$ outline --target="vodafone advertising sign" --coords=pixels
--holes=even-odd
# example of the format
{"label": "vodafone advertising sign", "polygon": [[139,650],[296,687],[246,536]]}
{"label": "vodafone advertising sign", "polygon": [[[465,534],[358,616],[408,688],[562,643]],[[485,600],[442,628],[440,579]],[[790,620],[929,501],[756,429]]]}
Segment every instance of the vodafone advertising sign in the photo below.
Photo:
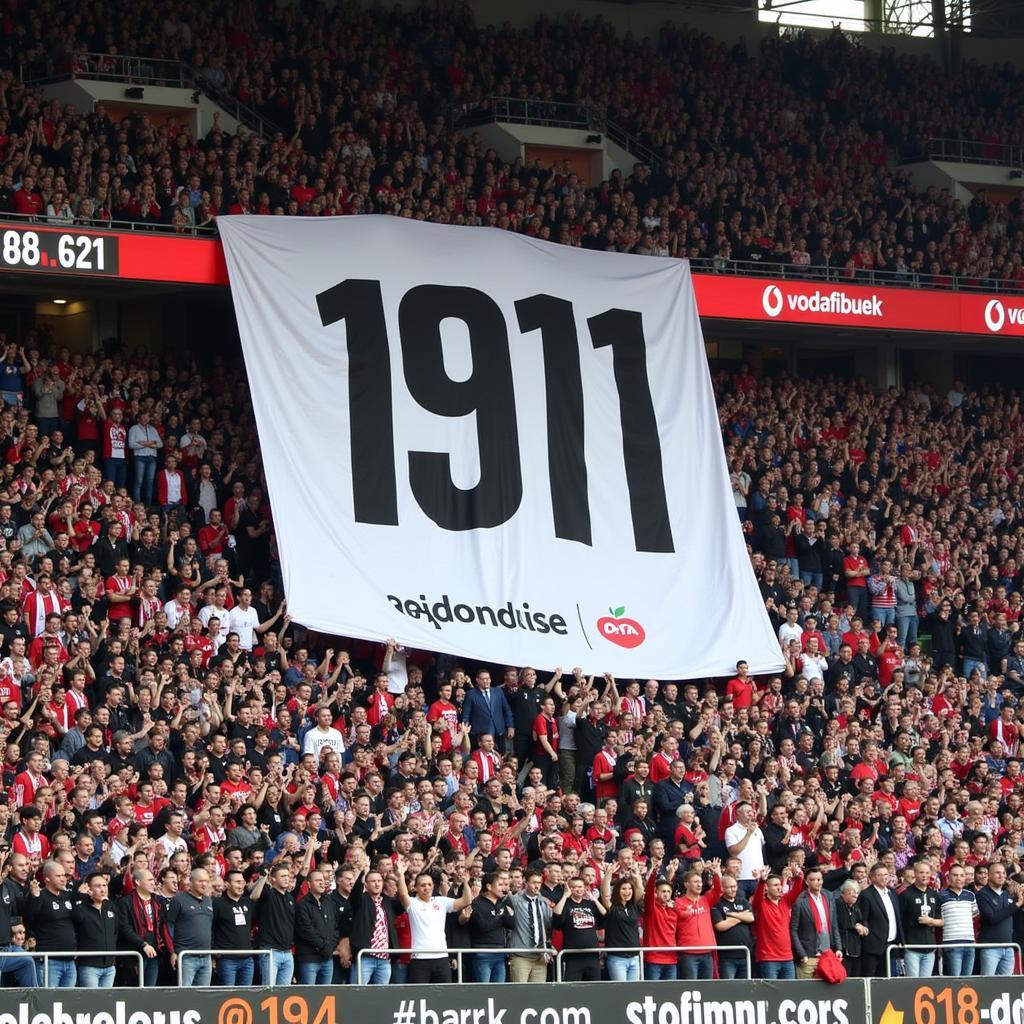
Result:
{"label": "vodafone advertising sign", "polygon": [[993,296],[989,294],[903,288],[877,288],[822,281],[791,281],[695,274],[693,278],[700,316],[706,318],[910,331],[972,334],[1024,338],[1024,296]]}

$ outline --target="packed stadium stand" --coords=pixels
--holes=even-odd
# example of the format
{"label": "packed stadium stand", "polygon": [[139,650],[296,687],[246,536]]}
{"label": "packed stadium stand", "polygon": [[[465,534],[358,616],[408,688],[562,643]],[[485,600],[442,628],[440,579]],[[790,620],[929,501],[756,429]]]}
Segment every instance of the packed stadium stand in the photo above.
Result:
{"label": "packed stadium stand", "polygon": [[[813,977],[823,952],[840,953],[851,978],[885,975],[888,945],[941,943],[944,975],[1017,974],[1024,924],[1021,738],[1024,689],[1024,425],[1018,377],[994,383],[870,382],[851,373],[794,374],[767,358],[716,364],[714,385],[737,514],[722,530],[741,529],[786,666],[778,676],[750,677],[740,635],[732,679],[648,680],[463,662],[448,655],[307,632],[289,616],[241,354],[230,340],[208,360],[135,347],[127,331],[106,346],[74,351],[23,318],[0,351],[0,951],[0,977],[7,986],[96,987],[134,983],[129,962],[50,956],[45,972],[32,952],[139,951],[146,986],[325,983],[430,981],[549,982],[554,951],[565,948],[568,980],[657,978]],[[786,34],[747,49],[668,23],[654,39],[625,38],[604,22],[542,19],[527,30],[477,25],[470,12],[312,5],[7,5],[0,28],[0,218],[91,228],[116,224],[212,238],[222,214],[391,215],[498,228],[592,249],[686,258],[703,271],[772,267],[855,282],[874,271],[928,289],[1022,287],[1022,203],[917,186],[904,169],[935,137],[969,139],[980,164],[1023,142],[1020,71],[968,63],[950,75],[928,60],[860,47],[845,34]],[[34,82],[115,71],[125,54],[144,62],[187,61],[204,93],[252,108],[272,131],[190,130],[146,114],[75,113]],[[651,155],[628,174],[586,184],[564,167],[502,160],[474,135],[499,95],[541,119],[559,103],[598,109]],[[931,976],[936,952],[910,949],[898,960],[907,975]],[[410,955],[439,946],[474,950],[466,960]]]}
{"label": "packed stadium stand", "polygon": [[[357,5],[264,7],[241,3],[184,18],[174,3],[156,11],[108,4],[84,18],[75,4],[57,4],[52,18],[5,19],[7,65],[28,75],[97,74],[118,68],[119,54],[189,63],[201,88],[242,101],[277,129],[272,138],[242,140],[215,128],[200,140],[140,116],[113,123],[102,108],[83,118],[57,102],[39,103],[33,89],[12,73],[1,95],[0,159],[10,175],[0,189],[0,209],[92,224],[115,220],[170,224],[181,231],[210,226],[224,213],[329,215],[386,212],[447,223],[485,224],[589,248],[680,256],[703,262],[770,263],[831,270],[851,280],[872,269],[944,287],[954,276],[979,285],[1006,281],[1014,290],[1021,279],[1021,200],[990,200],[983,191],[967,205],[951,191],[919,186],[892,164],[919,157],[933,138],[971,139],[981,163],[1020,143],[1020,72],[967,64],[955,75],[944,74],[931,60],[868,50],[840,32],[823,38],[800,33],[768,40],[755,52],[667,23],[654,40],[619,38],[608,23],[539,21],[528,30],[476,26],[469,10],[363,10]],[[459,125],[488,110],[495,95],[517,100],[538,119],[552,103],[596,107],[654,155],[651,165],[589,188],[559,168],[504,163]]]}

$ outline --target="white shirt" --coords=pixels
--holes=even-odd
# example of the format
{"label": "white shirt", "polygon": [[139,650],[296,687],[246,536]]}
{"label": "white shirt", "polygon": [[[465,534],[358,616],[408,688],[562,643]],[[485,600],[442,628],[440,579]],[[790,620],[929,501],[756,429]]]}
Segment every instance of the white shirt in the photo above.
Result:
{"label": "white shirt", "polygon": [[[738,855],[741,863],[740,880],[753,880],[755,870],[764,869],[765,863],[763,856],[764,835],[758,826],[753,833],[743,849]],[[724,838],[727,848],[742,841],[747,833],[747,828],[741,822],[737,822],[726,830]]]}
{"label": "white shirt", "polygon": [[259,623],[258,613],[251,605],[246,610],[237,605],[231,609],[228,619],[230,632],[238,632],[241,649],[251,652],[254,644],[255,630]]}
{"label": "white shirt", "polygon": [[173,599],[165,603],[164,610],[168,620],[168,627],[172,630],[176,629],[179,623],[183,617],[191,615],[191,610],[188,605],[181,608],[176,600]]}
{"label": "white shirt", "polygon": [[805,652],[802,657],[801,662],[801,673],[808,681],[824,678],[824,669],[828,667],[826,659],[820,654],[814,655],[809,652]]}
{"label": "white shirt", "polygon": [[778,635],[779,639],[787,644],[792,640],[801,640],[803,633],[803,629],[797,624],[790,625],[787,621],[779,626]]}
{"label": "white shirt", "polygon": [[447,950],[448,946],[445,931],[446,915],[453,909],[455,901],[451,898],[434,895],[429,901],[424,901],[415,896],[411,898],[407,911],[410,928],[412,949],[428,951],[423,953],[412,952],[412,959],[439,959],[446,955],[443,951]]}
{"label": "white shirt", "polygon": [[157,842],[164,851],[168,862],[176,852],[181,851],[188,852],[188,845],[184,837],[172,838],[169,834],[165,833]]}
{"label": "white shirt", "polygon": [[171,472],[169,470],[166,474],[167,496],[167,504],[174,504],[183,502],[182,487],[182,479],[177,471]]}
{"label": "white shirt", "polygon": [[895,910],[891,893],[886,889],[881,889],[876,885],[874,888],[880,899],[888,917],[888,931],[887,942],[891,943],[894,942],[897,936],[897,923],[895,914]]}
{"label": "white shirt", "polygon": [[230,619],[230,612],[225,608],[218,608],[213,605],[206,605],[199,610],[198,616],[204,627],[208,627],[211,617],[218,617],[219,622],[218,638],[222,642],[226,639],[227,635],[230,631],[229,623]]}
{"label": "white shirt", "polygon": [[320,752],[325,747],[330,747],[341,756],[345,750],[345,743],[340,731],[332,727],[322,730],[318,725],[306,732],[303,741],[303,755],[313,754],[318,764],[320,757]]}
{"label": "white shirt", "polygon": [[397,646],[392,652],[387,671],[388,683],[388,692],[393,695],[403,694],[408,684],[407,659],[405,650]]}

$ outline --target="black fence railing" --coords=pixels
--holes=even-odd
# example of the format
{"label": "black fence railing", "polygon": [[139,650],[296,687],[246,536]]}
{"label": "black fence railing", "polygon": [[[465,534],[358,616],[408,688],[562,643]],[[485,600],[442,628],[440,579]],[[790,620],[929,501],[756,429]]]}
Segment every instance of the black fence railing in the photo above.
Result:
{"label": "black fence railing", "polygon": [[[801,266],[793,263],[752,260],[728,260],[716,258],[690,258],[690,264],[694,272],[727,276],[771,278],[795,282],[823,282],[849,286],[892,287],[926,290],[939,290],[1018,295],[1024,293],[1024,281],[950,275],[873,270],[852,270],[846,267],[817,265]],[[216,225],[187,227],[169,223],[83,217],[71,219],[0,212],[0,223],[34,224],[54,228],[104,230],[151,233],[207,238],[217,238]]]}

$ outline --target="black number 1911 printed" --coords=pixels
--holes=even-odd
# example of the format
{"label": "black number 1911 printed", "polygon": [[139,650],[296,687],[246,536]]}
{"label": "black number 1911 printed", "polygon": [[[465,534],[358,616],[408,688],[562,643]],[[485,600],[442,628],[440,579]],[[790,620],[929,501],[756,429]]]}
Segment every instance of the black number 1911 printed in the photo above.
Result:
{"label": "black number 1911 printed", "polygon": [[[468,490],[453,484],[449,452],[408,451],[409,483],[422,512],[443,529],[461,531],[501,526],[512,518],[522,501],[523,483],[508,328],[500,307],[486,293],[470,287],[423,285],[408,290],[399,304],[399,328],[406,388],[421,407],[438,416],[461,417],[475,412],[479,447],[480,480]],[[348,278],[316,296],[322,325],[346,322],[351,452],[355,519],[366,524],[398,525],[397,478],[389,343],[380,281]],[[592,541],[585,452],[584,396],[576,324],[571,301],[539,293],[514,302],[520,333],[540,332],[545,378],[548,465],[555,536],[589,545]],[[641,312],[614,308],[586,320],[594,349],[611,348],[611,368],[618,396],[624,462],[636,551],[673,553],[660,441],[647,370],[646,349]],[[473,371],[466,380],[454,381],[445,370],[440,325],[444,319],[459,319],[467,326]]]}

